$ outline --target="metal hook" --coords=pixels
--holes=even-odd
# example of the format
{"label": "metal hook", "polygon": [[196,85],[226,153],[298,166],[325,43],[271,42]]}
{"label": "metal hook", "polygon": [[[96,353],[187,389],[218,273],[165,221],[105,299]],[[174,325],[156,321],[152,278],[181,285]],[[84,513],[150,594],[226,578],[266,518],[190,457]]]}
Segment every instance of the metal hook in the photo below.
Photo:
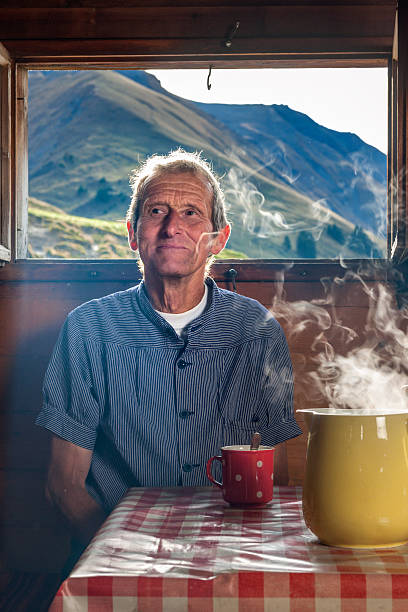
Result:
{"label": "metal hook", "polygon": [[232,40],[236,33],[240,25],[240,21],[236,21],[235,25],[231,31],[231,32],[228,38],[225,42],[225,46],[229,49],[232,45]]}
{"label": "metal hook", "polygon": [[236,280],[237,274],[238,274],[236,270],[232,268],[228,270],[224,273],[224,275],[228,281],[231,281],[232,285],[233,291],[237,293]]}
{"label": "metal hook", "polygon": [[212,69],[212,67],[210,64],[209,68],[209,72],[207,78],[207,89],[210,90],[211,88],[210,78]]}

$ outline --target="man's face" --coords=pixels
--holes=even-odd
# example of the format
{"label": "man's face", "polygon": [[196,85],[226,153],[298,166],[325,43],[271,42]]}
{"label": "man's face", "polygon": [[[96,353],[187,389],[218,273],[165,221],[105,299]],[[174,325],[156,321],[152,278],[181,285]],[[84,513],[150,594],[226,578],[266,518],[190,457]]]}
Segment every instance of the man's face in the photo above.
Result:
{"label": "man's face", "polygon": [[174,277],[203,276],[208,255],[220,252],[226,243],[229,233],[229,226],[217,233],[213,233],[212,216],[212,191],[208,182],[203,178],[188,172],[166,173],[157,178],[151,180],[147,186],[135,233],[128,225],[130,247],[134,250],[138,250],[144,266],[145,275],[156,274],[162,277]]}

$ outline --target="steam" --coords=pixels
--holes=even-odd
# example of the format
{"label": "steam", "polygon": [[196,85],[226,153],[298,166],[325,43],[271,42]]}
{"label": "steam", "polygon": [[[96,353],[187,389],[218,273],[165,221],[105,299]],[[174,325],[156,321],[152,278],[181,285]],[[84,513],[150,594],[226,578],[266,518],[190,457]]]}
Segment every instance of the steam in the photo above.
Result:
{"label": "steam", "polygon": [[[338,409],[346,408],[368,410],[377,408],[393,410],[407,408],[408,370],[408,335],[406,330],[408,315],[407,310],[397,310],[394,296],[388,287],[381,283],[368,284],[361,274],[347,270],[342,278],[335,278],[333,282],[322,279],[326,292],[326,300],[287,302],[283,293],[283,284],[281,284],[271,309],[274,316],[284,321],[288,337],[295,346],[305,331],[314,333],[315,339],[311,347],[313,371],[297,371],[306,387],[316,389],[316,395],[305,398],[308,403],[312,402]],[[368,301],[367,317],[358,332],[342,324],[334,306],[334,294],[337,288],[349,281],[358,282]],[[335,345],[342,348],[336,352]],[[308,380],[313,384],[307,385]]]}
{"label": "steam", "polygon": [[[339,244],[337,254],[344,269],[344,276],[333,279],[321,279],[325,294],[324,298],[307,301],[288,302],[284,294],[284,270],[271,309],[273,315],[283,322],[285,331],[295,356],[295,372],[302,380],[302,385],[297,385],[305,394],[303,404],[327,406],[339,409],[349,408],[367,410],[378,408],[394,410],[407,409],[408,377],[408,353],[407,310],[398,310],[392,291],[383,282],[373,282],[375,264],[358,272],[348,269],[342,258],[347,246]],[[224,190],[228,207],[238,215],[243,226],[249,233],[265,239],[281,238],[307,229],[317,241],[327,225],[338,219],[338,215],[330,210],[326,200],[305,201],[305,206],[311,207],[302,219],[277,201],[266,202],[265,197],[256,187],[253,175],[280,174],[283,190],[288,189],[285,185],[300,184],[301,176],[288,166],[288,158],[283,147],[279,155],[271,153],[266,163],[251,174],[245,174],[241,166],[233,167],[224,179]],[[338,187],[345,201],[353,196],[353,190],[357,185],[363,198],[356,220],[371,218],[379,236],[385,236],[386,220],[386,188],[381,176],[372,169],[364,156],[357,152],[352,154],[347,162],[349,182]],[[355,313],[363,319],[350,327],[342,321],[336,306],[336,297],[341,287],[359,289],[360,297],[366,300],[366,308],[359,308]]]}
{"label": "steam", "polygon": [[[290,165],[290,158],[284,143],[278,139],[269,145],[260,149],[262,162],[254,169],[244,168],[242,161],[246,156],[239,150],[227,152],[233,166],[222,181],[226,204],[233,222],[237,222],[247,233],[260,239],[272,240],[277,248],[277,256],[287,256],[287,246],[282,250],[283,238],[295,235],[304,244],[305,240],[317,242],[322,236],[323,231],[327,229],[322,257],[362,257],[371,256],[380,257],[385,245],[387,214],[385,203],[387,198],[385,176],[372,165],[366,155],[359,152],[350,153],[347,160],[339,161],[344,167],[342,184],[338,183],[333,187],[333,175],[328,164],[327,177],[321,176],[322,183],[314,189],[312,180]],[[301,257],[315,257],[320,255],[312,245],[305,248],[296,247]],[[256,179],[271,182],[270,195],[266,186],[266,198],[256,185]],[[321,195],[330,188],[334,190],[332,196],[312,198],[303,194],[311,191]]]}
{"label": "steam", "polygon": [[[265,197],[250,179],[250,175],[245,175],[243,170],[238,167],[232,167],[224,179],[224,191],[227,209],[239,218],[246,231],[260,238],[282,237],[289,234],[293,234],[303,230],[309,230],[317,241],[320,237],[321,233],[331,217],[331,212],[325,205],[325,200],[317,200],[311,204],[310,219],[290,222],[282,211],[282,203],[276,200],[266,203]],[[269,161],[265,166],[258,168],[258,172],[264,167],[273,162]],[[308,205],[305,197],[305,207]]]}
{"label": "steam", "polygon": [[387,213],[385,204],[387,196],[386,184],[381,183],[381,177],[377,176],[373,168],[368,165],[366,160],[359,152],[350,154],[351,165],[354,176],[350,184],[349,189],[345,192],[345,196],[348,197],[347,192],[351,192],[359,182],[362,191],[367,193],[368,200],[361,205],[361,211],[364,211],[364,216],[372,217],[377,234],[383,237],[386,236]]}

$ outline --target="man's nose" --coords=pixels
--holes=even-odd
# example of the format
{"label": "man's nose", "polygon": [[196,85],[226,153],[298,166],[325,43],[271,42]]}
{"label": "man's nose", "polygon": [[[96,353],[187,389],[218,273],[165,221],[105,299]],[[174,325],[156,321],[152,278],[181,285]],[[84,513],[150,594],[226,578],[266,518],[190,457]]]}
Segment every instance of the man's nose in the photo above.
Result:
{"label": "man's nose", "polygon": [[166,216],[163,225],[162,229],[167,235],[171,236],[176,234],[180,231],[181,227],[181,219],[179,214],[175,210],[170,210]]}

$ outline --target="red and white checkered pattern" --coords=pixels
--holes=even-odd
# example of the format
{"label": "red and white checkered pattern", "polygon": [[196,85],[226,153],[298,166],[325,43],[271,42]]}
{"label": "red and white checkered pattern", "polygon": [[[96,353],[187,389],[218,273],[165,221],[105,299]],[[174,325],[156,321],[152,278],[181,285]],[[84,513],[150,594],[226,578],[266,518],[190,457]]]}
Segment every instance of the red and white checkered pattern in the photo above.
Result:
{"label": "red and white checkered pattern", "polygon": [[276,487],[273,502],[263,509],[245,510],[227,506],[216,488],[132,489],[110,516],[59,591],[51,607],[50,611],[119,612],[256,612],[260,611],[287,612],[399,612],[408,612],[408,545],[393,549],[371,550],[339,549],[320,545],[303,523],[301,505],[301,492],[299,488]]}

